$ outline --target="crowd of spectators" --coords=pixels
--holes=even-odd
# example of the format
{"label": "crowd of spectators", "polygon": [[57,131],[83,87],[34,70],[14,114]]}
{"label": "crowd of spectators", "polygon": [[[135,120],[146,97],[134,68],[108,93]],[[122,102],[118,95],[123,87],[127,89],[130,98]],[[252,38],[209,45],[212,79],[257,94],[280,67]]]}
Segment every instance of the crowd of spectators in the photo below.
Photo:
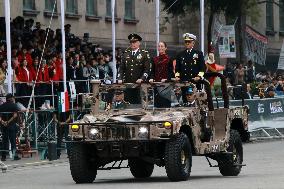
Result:
{"label": "crowd of spectators", "polygon": [[[26,108],[32,91],[32,83],[36,81],[35,90],[35,96],[56,94],[63,89],[63,76],[62,57],[61,28],[54,31],[50,29],[42,29],[39,22],[34,23],[33,19],[23,20],[25,19],[19,16],[11,21],[11,35],[12,61],[14,92],[17,97],[28,97],[26,98],[17,98]],[[112,71],[115,67],[112,63],[112,55],[111,51],[104,51],[99,45],[89,42],[89,37],[87,32],[82,39],[71,33],[71,24],[65,24],[66,48],[66,81],[75,81],[76,93],[82,93],[89,92],[89,87],[84,80],[91,79],[100,79],[109,82],[112,78]],[[0,30],[0,96],[4,96],[7,92],[7,65],[6,54],[5,27]],[[36,107],[39,107],[45,100],[53,100],[49,97],[43,98],[36,98]],[[121,49],[117,48],[117,66],[120,62]]]}
{"label": "crowd of spectators", "polygon": [[[35,96],[51,95],[63,90],[63,77],[62,58],[61,29],[52,30],[50,29],[43,29],[41,23],[37,22],[35,24],[33,19],[24,20],[24,18],[19,16],[12,20],[11,25],[12,66],[13,72],[14,94],[18,97],[27,97],[25,98],[16,98],[27,108],[29,97],[32,91],[32,83],[36,81],[35,90]],[[90,87],[86,80],[91,79],[101,79],[107,83],[111,82],[113,75],[113,71],[117,69],[120,64],[122,51],[121,48],[117,48],[116,55],[117,65],[112,64],[112,51],[104,51],[99,45],[89,42],[89,37],[87,32],[82,39],[72,34],[70,24],[65,24],[66,48],[66,81],[74,81],[77,93],[85,93],[90,91]],[[251,98],[256,95],[260,97],[274,97],[275,94],[280,95],[284,94],[284,83],[281,75],[274,74],[272,75],[269,71],[256,73],[253,62],[249,61],[244,64],[235,64],[227,63],[224,73],[227,78],[228,86],[236,86],[241,85],[246,93],[246,98]],[[7,92],[7,67],[6,52],[5,29],[3,25],[0,30],[0,96],[4,96]],[[47,100],[52,101],[52,97],[46,97],[42,98],[36,98],[35,104],[37,109]],[[238,90],[232,87],[231,99],[239,99]],[[37,76],[37,69],[39,71]]]}
{"label": "crowd of spectators", "polygon": [[284,95],[284,78],[282,78],[282,73],[276,73],[271,74],[271,71],[261,71],[257,73],[254,65],[252,61],[248,61],[247,63],[243,64],[236,64],[228,63],[224,71],[224,74],[227,78],[227,84],[229,87],[229,92],[231,99],[241,99],[241,91],[245,92],[244,93],[244,97],[250,99],[254,97],[261,98],[273,98],[277,95]]}

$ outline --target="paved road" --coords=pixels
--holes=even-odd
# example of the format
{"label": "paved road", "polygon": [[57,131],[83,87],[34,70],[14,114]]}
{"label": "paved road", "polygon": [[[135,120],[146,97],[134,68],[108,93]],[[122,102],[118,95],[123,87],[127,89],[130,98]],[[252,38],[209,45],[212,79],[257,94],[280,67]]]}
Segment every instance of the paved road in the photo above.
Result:
{"label": "paved road", "polygon": [[228,189],[284,189],[284,141],[275,141],[245,144],[244,147],[245,155],[244,160],[248,167],[243,167],[241,174],[237,177],[225,177],[221,176],[217,168],[209,168],[205,158],[195,157],[193,161],[192,175],[190,180],[182,182],[168,182],[164,168],[155,167],[155,169],[152,177],[148,179],[140,180],[133,179],[128,169],[108,171],[99,171],[95,183],[78,185],[74,183],[70,175],[68,164],[64,163],[53,165],[49,165],[38,167],[28,167],[20,169],[15,169],[11,170],[5,174],[0,173],[0,187],[4,189],[61,189],[61,188],[76,189],[94,188],[99,189],[103,188],[108,189],[127,189],[125,188],[137,189],[141,188],[146,189],[174,189],[172,188],[181,189]]}

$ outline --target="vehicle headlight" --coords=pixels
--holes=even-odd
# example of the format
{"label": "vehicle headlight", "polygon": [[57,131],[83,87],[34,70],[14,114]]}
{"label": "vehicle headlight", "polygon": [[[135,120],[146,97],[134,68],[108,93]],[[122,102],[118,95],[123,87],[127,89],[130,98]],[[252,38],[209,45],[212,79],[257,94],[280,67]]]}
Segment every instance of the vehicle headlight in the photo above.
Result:
{"label": "vehicle headlight", "polygon": [[172,123],[170,122],[164,122],[163,125],[166,129],[170,129],[172,127]]}
{"label": "vehicle headlight", "polygon": [[78,132],[80,128],[80,126],[75,124],[73,125],[71,125],[71,130],[74,132]]}
{"label": "vehicle headlight", "polygon": [[100,134],[98,129],[94,128],[92,128],[89,130],[89,134],[90,138],[95,139],[99,139],[100,138]]}
{"label": "vehicle headlight", "polygon": [[141,138],[147,138],[148,136],[148,128],[143,126],[144,127],[139,127],[138,136]]}

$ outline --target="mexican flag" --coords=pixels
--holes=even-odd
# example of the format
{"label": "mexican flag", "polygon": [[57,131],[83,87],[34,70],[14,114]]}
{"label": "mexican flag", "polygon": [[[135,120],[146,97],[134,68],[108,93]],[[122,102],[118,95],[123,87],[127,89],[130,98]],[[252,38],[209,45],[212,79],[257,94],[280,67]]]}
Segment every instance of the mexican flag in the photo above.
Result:
{"label": "mexican flag", "polygon": [[58,111],[61,112],[68,112],[69,110],[69,102],[68,93],[67,91],[65,92],[59,92],[58,97],[59,97],[58,100],[59,100],[58,103]]}

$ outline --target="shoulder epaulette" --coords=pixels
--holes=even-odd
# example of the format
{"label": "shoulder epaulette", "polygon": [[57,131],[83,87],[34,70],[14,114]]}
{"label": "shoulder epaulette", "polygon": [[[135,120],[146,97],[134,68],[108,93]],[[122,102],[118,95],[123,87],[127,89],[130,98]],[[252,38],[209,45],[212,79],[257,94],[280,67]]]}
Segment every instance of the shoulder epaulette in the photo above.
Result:
{"label": "shoulder epaulette", "polygon": [[140,51],[148,53],[148,51],[143,49]]}

